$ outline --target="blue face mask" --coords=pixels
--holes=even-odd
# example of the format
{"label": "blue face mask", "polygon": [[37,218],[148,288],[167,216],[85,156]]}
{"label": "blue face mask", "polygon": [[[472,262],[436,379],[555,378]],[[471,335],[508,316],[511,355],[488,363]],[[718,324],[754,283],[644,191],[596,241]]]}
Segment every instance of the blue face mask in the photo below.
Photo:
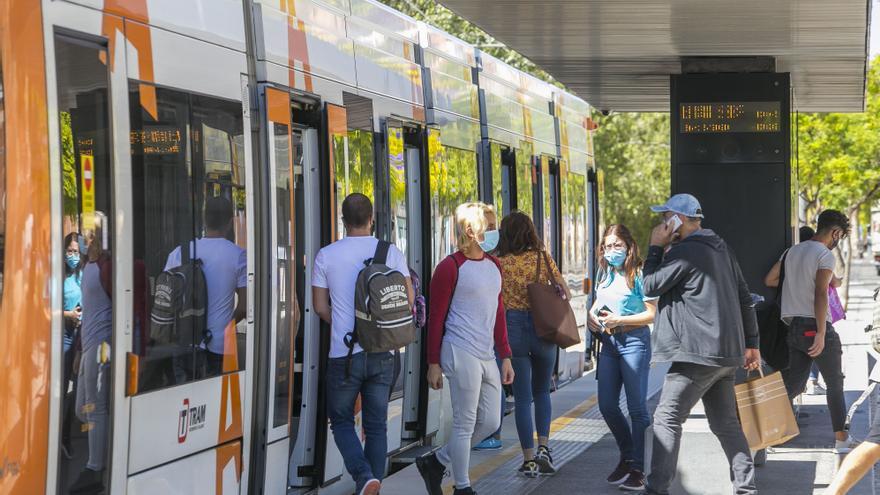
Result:
{"label": "blue face mask", "polygon": [[75,269],[78,265],[80,261],[80,256],[75,254],[71,255],[67,255],[66,258],[66,262],[68,266],[71,270]]}
{"label": "blue face mask", "polygon": [[500,236],[498,230],[489,230],[484,233],[484,240],[478,243],[484,252],[489,252],[495,249],[499,241]]}
{"label": "blue face mask", "polygon": [[627,256],[627,252],[622,250],[613,250],[611,251],[605,251],[604,256],[605,260],[613,267],[617,268],[623,265],[625,261]]}

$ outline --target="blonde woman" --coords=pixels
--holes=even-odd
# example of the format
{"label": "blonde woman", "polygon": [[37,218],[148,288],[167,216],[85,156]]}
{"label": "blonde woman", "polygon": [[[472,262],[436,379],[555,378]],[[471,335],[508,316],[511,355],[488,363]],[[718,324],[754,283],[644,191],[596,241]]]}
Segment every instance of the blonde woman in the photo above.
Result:
{"label": "blonde woman", "polygon": [[[441,483],[447,469],[451,469],[455,484],[455,495],[473,494],[468,474],[471,446],[495,431],[500,426],[501,385],[512,383],[514,377],[502,298],[502,276],[499,261],[487,253],[495,249],[499,238],[494,210],[488,205],[478,202],[461,204],[455,211],[458,250],[439,263],[431,279],[430,292],[431,296],[428,325],[428,383],[434,390],[442,388],[444,373],[449,381],[453,415],[453,428],[449,442],[435,453],[417,459],[417,466],[430,495],[442,495]],[[493,349],[503,361],[500,374]]]}

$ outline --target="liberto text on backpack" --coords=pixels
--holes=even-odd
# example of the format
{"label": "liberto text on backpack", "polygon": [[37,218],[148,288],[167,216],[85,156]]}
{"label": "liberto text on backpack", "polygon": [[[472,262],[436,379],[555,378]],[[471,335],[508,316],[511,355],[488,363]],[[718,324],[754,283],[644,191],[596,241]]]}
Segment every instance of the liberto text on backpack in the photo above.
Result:
{"label": "liberto text on backpack", "polygon": [[189,250],[181,248],[181,265],[163,272],[156,278],[155,291],[151,313],[151,338],[158,344],[174,344],[184,346],[191,346],[208,343],[211,339],[206,320],[207,288],[201,260],[197,258],[190,259]]}
{"label": "liberto text on backpack", "polygon": [[345,338],[349,348],[349,359],[353,351],[354,344],[358,343],[367,352],[384,352],[398,349],[414,341],[416,334],[412,311],[408,299],[405,274],[387,266],[387,257],[390,245],[387,241],[380,240],[373,257],[364,261],[366,266],[359,272],[355,289],[355,329]]}

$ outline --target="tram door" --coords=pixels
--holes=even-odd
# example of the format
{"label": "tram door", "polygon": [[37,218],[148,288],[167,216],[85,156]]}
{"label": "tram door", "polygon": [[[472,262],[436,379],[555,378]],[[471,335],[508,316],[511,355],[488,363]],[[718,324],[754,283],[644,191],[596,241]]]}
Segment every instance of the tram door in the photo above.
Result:
{"label": "tram door", "polygon": [[[387,238],[406,255],[410,268],[424,281],[421,217],[421,188],[422,132],[418,126],[404,124],[398,121],[387,120],[385,130],[388,174],[387,185],[389,202]],[[422,336],[419,332],[416,341],[395,351],[395,362],[388,416],[388,452],[393,452],[405,446],[404,441],[408,443],[416,440],[422,435],[419,418],[421,379],[421,352]]]}
{"label": "tram door", "polygon": [[[60,212],[62,224],[60,247],[63,251],[61,273],[63,316],[53,354],[60,350],[62,371],[59,375],[61,396],[57,485],[49,490],[62,494],[73,493],[78,489],[120,491],[124,488],[110,484],[112,457],[112,415],[117,404],[111,387],[116,376],[111,365],[112,352],[110,345],[118,327],[120,305],[114,305],[112,278],[116,268],[117,243],[114,234],[115,214],[113,146],[110,107],[110,76],[107,66],[99,61],[108,54],[105,46],[62,35],[55,35],[54,44],[57,90],[57,119],[60,131],[60,182],[54,190],[61,191]],[[116,91],[126,92],[125,85]]]}

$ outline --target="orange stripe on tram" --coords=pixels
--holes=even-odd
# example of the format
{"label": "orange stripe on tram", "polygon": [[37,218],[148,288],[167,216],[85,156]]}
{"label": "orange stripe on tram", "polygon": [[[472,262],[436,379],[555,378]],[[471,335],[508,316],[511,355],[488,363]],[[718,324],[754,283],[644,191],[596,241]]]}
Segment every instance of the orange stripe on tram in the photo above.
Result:
{"label": "orange stripe on tram", "polygon": [[6,202],[0,213],[6,216],[7,234],[5,238],[4,281],[0,313],[0,395],[0,493],[40,493],[45,492],[48,454],[51,348],[51,305],[49,285],[51,278],[51,234],[48,121],[42,12],[41,3],[28,0],[2,0],[0,4],[0,45],[5,113],[5,144]]}

